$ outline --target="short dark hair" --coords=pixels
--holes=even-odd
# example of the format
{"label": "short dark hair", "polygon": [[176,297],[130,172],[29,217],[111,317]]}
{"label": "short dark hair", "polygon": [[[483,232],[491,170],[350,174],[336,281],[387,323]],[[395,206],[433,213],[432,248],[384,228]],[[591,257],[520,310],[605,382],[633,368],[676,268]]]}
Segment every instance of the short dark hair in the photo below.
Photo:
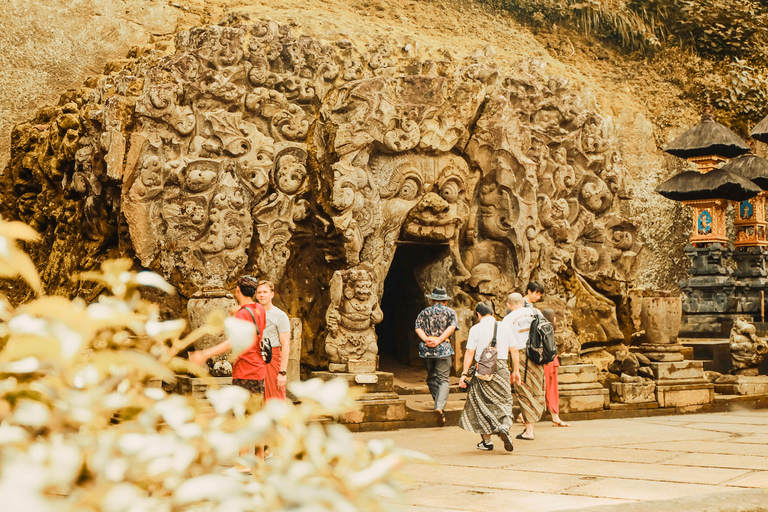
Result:
{"label": "short dark hair", "polygon": [[486,302],[480,302],[476,305],[475,312],[482,316],[486,316],[492,314],[493,314],[493,309],[490,303]]}
{"label": "short dark hair", "polygon": [[237,285],[240,289],[240,291],[244,296],[252,298],[255,295],[258,284],[258,280],[252,276],[248,275],[244,275],[237,279]]}
{"label": "short dark hair", "polygon": [[532,292],[538,292],[542,294],[544,294],[544,288],[542,284],[536,281],[530,281],[527,285],[526,290],[526,294]]}

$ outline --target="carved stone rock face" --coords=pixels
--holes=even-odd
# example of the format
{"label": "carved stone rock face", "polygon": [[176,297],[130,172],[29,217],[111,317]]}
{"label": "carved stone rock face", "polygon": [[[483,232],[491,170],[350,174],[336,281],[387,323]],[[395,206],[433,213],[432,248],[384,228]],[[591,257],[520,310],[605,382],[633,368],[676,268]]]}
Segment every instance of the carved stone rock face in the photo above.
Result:
{"label": "carved stone rock face", "polygon": [[[156,46],[136,50],[134,56],[40,118],[47,122],[19,128],[20,152],[5,177],[9,190],[22,191],[12,204],[24,221],[61,226],[46,235],[46,244],[61,246],[78,239],[84,269],[118,250],[136,255],[141,265],[163,273],[186,297],[224,297],[238,274],[246,272],[275,282],[286,309],[304,322],[306,360],[315,365],[377,355],[375,326],[384,316],[378,304],[399,243],[442,248],[432,278],[465,306],[479,300],[491,300],[502,315],[507,293],[521,290],[529,279],[540,279],[574,319],[561,335],[575,353],[574,343],[604,343],[621,338],[615,304],[604,295],[620,296],[628,286],[639,249],[638,222],[623,215],[625,171],[610,121],[587,109],[565,79],[549,77],[537,61],[521,61],[513,71],[503,72],[481,52],[460,60],[426,48],[413,51],[386,37],[363,45],[340,37],[327,42],[292,34],[288,27],[266,20],[251,24],[194,28]],[[59,278],[60,260],[53,260],[42,274],[47,283]],[[54,211],[45,204],[59,200],[67,205]],[[196,300],[190,307],[207,308]]]}

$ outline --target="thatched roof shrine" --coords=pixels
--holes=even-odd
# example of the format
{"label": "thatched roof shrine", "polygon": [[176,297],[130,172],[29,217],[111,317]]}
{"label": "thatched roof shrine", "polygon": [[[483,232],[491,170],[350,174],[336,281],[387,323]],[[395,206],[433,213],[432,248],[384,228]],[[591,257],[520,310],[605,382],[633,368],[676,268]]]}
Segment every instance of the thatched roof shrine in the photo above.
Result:
{"label": "thatched roof shrine", "polygon": [[664,197],[677,201],[688,201],[708,199],[725,199],[739,202],[755,196],[761,192],[761,188],[747,179],[721,168],[704,174],[694,171],[686,171],[673,177],[659,185],[655,190]]}
{"label": "thatched roof shrine", "polygon": [[750,131],[750,136],[755,139],[768,144],[768,116],[766,116]]}
{"label": "thatched roof shrine", "polygon": [[714,155],[731,158],[747,153],[749,148],[740,137],[728,128],[714,120],[710,114],[704,114],[700,123],[689,129],[672,141],[664,151],[675,156],[686,159]]}
{"label": "thatched roof shrine", "polygon": [[768,190],[768,160],[752,154],[747,154],[731,160],[720,168],[724,170],[738,175],[751,181],[764,190]]}

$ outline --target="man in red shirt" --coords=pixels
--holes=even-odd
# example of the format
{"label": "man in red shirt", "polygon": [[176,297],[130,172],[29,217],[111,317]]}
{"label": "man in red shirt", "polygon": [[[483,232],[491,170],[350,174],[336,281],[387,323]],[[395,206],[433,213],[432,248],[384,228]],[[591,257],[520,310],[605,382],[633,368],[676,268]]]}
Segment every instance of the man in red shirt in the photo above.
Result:
{"label": "man in red shirt", "polygon": [[[263,307],[253,300],[258,283],[257,279],[247,275],[239,277],[235,291],[235,297],[240,307],[234,317],[255,323],[257,327],[257,332],[253,343],[251,347],[238,356],[233,365],[232,376],[232,384],[247,389],[250,393],[264,395],[264,380],[266,376],[266,365],[261,354],[261,341],[266,325],[266,315]],[[210,358],[224,353],[230,350],[230,341],[226,340],[221,343],[203,350],[189,353],[189,359],[193,364],[202,365]]]}

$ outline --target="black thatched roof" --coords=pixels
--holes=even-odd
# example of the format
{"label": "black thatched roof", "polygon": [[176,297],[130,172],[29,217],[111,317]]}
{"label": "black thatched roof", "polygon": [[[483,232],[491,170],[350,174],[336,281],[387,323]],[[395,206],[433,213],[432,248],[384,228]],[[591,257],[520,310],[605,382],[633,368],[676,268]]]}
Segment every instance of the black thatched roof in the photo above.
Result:
{"label": "black thatched roof", "polygon": [[671,178],[658,186],[656,192],[669,199],[677,201],[685,201],[707,199],[726,199],[739,202],[755,196],[761,192],[761,188],[750,181],[726,170],[719,168],[704,174],[694,171],[686,171]]}
{"label": "black thatched roof", "polygon": [[750,135],[753,138],[763,142],[768,143],[768,116],[766,116],[751,130]]}
{"label": "black thatched roof", "polygon": [[689,129],[672,141],[664,151],[680,158],[689,158],[716,155],[728,158],[733,158],[748,152],[749,148],[739,136],[723,125],[714,121],[710,114],[705,114],[699,124]]}
{"label": "black thatched roof", "polygon": [[722,169],[731,172],[751,181],[764,190],[768,190],[768,160],[757,156],[753,154],[747,154],[731,160],[720,168]]}

